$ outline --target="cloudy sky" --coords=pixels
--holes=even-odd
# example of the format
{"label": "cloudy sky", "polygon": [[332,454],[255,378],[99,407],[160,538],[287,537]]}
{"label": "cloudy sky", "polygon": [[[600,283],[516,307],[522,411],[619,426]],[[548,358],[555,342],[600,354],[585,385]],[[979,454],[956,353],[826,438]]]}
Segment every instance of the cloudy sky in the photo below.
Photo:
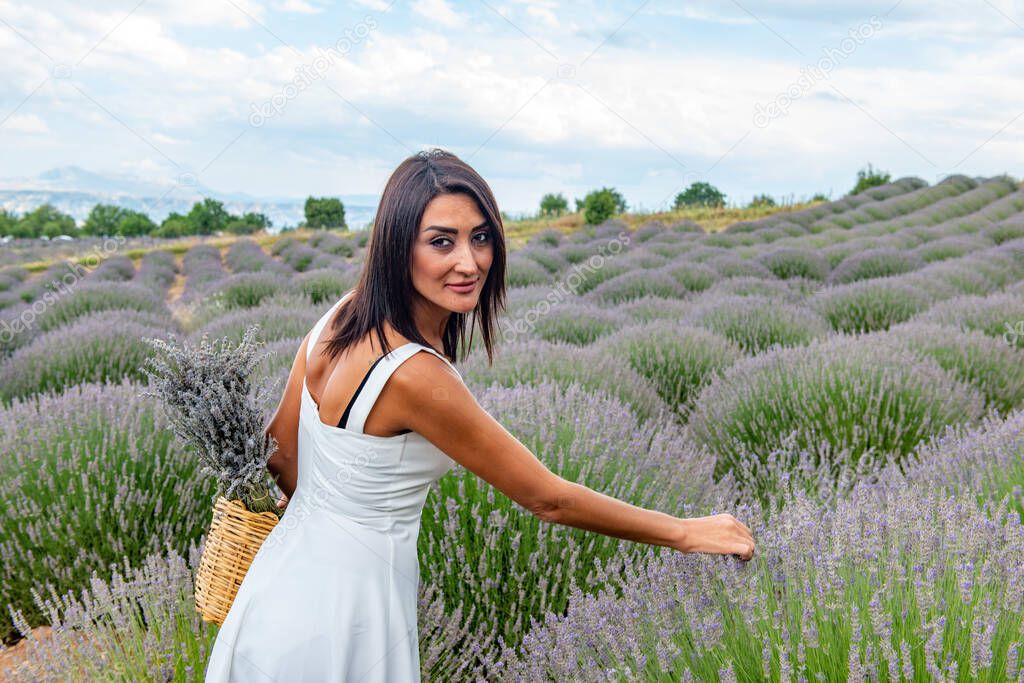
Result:
{"label": "cloudy sky", "polygon": [[315,0],[132,0],[92,3],[0,0],[0,177],[24,177],[67,164],[170,183],[194,180],[217,191],[300,198],[309,194],[378,194],[400,160],[424,147],[440,146],[459,154],[487,179],[505,211],[533,210],[544,192],[563,192],[570,200],[602,185],[615,186],[635,208],[659,209],[694,180],[710,181],[738,203],[757,193],[806,197],[818,191],[840,196],[853,185],[857,169],[871,162],[898,177],[916,175],[931,183],[951,173],[1024,176],[1024,4],[1007,0],[866,0],[862,3],[752,0],[714,2],[503,0],[366,0],[332,3]]}

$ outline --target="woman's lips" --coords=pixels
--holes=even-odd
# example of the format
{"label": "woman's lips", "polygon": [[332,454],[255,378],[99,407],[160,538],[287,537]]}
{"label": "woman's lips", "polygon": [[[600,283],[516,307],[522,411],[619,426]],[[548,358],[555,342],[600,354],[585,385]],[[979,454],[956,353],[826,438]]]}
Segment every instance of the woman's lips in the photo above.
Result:
{"label": "woman's lips", "polygon": [[454,291],[458,293],[462,293],[464,294],[472,292],[474,290],[477,283],[473,282],[462,286],[458,286],[451,284],[445,285]]}

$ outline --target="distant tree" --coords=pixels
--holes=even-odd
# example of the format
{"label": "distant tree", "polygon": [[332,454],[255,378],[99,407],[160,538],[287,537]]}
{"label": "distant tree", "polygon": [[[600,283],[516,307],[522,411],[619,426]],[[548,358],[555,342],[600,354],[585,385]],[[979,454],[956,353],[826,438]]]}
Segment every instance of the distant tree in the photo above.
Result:
{"label": "distant tree", "polygon": [[118,226],[116,234],[126,237],[130,237],[150,235],[158,230],[158,226],[145,213],[129,210],[124,217]]}
{"label": "distant tree", "polygon": [[173,211],[164,219],[159,228],[155,231],[154,236],[164,238],[175,238],[193,234],[191,225],[186,217]]}
{"label": "distant tree", "polygon": [[91,209],[82,227],[82,234],[92,236],[109,236],[117,234],[120,224],[128,214],[127,210],[119,206],[99,203]]}
{"label": "distant tree", "polygon": [[706,182],[701,181],[692,183],[685,191],[681,192],[675,197],[674,206],[675,209],[700,206],[707,207],[719,207],[724,206],[726,196],[714,186]]}
{"label": "distant tree", "polygon": [[224,208],[222,202],[206,197],[202,202],[196,202],[188,214],[187,218],[194,234],[205,235],[210,235],[223,230],[230,219],[230,215]]}
{"label": "distant tree", "polygon": [[241,235],[246,235],[255,233],[263,229],[258,223],[248,220],[244,218],[232,218],[225,227],[225,231],[230,234]]}
{"label": "distant tree", "polygon": [[606,188],[615,201],[616,213],[624,213],[627,209],[627,204],[623,196],[619,192],[612,188]]}
{"label": "distant tree", "polygon": [[750,208],[772,207],[776,206],[776,201],[770,196],[766,194],[758,194],[753,197],[749,205]]}
{"label": "distant tree", "polygon": [[885,184],[891,182],[891,177],[889,173],[874,169],[869,162],[867,169],[861,169],[857,174],[857,182],[853,189],[850,191],[850,195],[855,195],[867,189]]}
{"label": "distant tree", "polygon": [[224,230],[230,234],[243,235],[252,234],[269,228],[272,224],[271,220],[263,213],[253,212],[247,212],[240,217],[236,216],[231,216]]}
{"label": "distant tree", "polygon": [[36,237],[39,236],[31,233],[31,224],[27,223],[23,220],[24,215],[15,218],[15,222],[9,228],[8,234],[16,238],[27,238]]}
{"label": "distant tree", "polygon": [[317,229],[338,228],[347,229],[344,206],[340,199],[329,197],[315,198],[311,196],[305,201],[304,211],[307,228]]}
{"label": "distant tree", "polygon": [[272,227],[272,222],[265,214],[256,212],[247,212],[241,217],[241,221],[256,226],[260,229],[265,230]]}
{"label": "distant tree", "polygon": [[13,213],[8,212],[5,208],[0,208],[0,236],[14,235],[18,220],[17,216]]}
{"label": "distant tree", "polygon": [[43,236],[54,237],[64,234],[74,236],[77,232],[75,221],[71,216],[63,213],[50,204],[45,202],[34,210],[21,216],[16,227],[16,236],[25,237],[38,237]]}
{"label": "distant tree", "polygon": [[625,211],[626,205],[622,195],[612,188],[603,187],[587,194],[582,201],[577,200],[577,208],[582,210],[584,214],[584,219],[587,224],[598,224],[617,214]]}
{"label": "distant tree", "polygon": [[599,193],[584,200],[584,219],[587,224],[598,224],[612,217],[615,213],[615,201],[608,193]]}
{"label": "distant tree", "polygon": [[543,196],[540,202],[540,216],[560,216],[568,211],[568,203],[565,197],[561,193],[557,194],[548,193]]}
{"label": "distant tree", "polygon": [[813,202],[824,202],[829,201],[829,197],[822,193],[817,193],[813,195],[810,201]]}

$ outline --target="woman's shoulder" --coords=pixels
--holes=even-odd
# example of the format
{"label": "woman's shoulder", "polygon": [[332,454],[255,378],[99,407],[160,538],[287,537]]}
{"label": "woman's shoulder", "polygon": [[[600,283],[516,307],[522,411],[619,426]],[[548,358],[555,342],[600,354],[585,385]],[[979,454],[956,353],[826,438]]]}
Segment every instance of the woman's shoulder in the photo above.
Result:
{"label": "woman's shoulder", "polygon": [[413,350],[394,372],[398,382],[402,383],[410,391],[431,391],[436,387],[441,386],[446,382],[445,378],[450,378],[462,383],[461,375],[451,362],[444,354],[429,346],[416,342],[406,342]]}

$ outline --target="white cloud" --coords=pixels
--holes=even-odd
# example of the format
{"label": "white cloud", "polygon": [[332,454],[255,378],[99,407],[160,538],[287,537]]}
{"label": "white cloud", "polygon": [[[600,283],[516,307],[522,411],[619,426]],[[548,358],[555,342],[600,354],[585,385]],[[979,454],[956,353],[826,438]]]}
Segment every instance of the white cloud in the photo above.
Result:
{"label": "white cloud", "polygon": [[437,22],[449,28],[458,28],[464,26],[467,20],[465,16],[457,12],[453,6],[446,0],[417,0],[411,4],[413,11],[427,18]]}
{"label": "white cloud", "polygon": [[323,8],[312,5],[305,0],[285,0],[276,6],[281,11],[304,14],[317,14],[322,12]]}
{"label": "white cloud", "polygon": [[[972,22],[996,24],[999,16],[921,16],[918,0],[906,0],[908,17],[886,22],[882,32],[791,105],[789,113],[754,131],[754,106],[777,97],[821,54],[808,52],[806,60],[723,48],[718,53],[624,47],[600,49],[572,79],[558,80],[552,57],[486,9],[472,32],[451,32],[469,20],[445,0],[421,0],[412,9],[437,22],[402,33],[397,25],[375,27],[343,58],[336,58],[320,80],[287,101],[283,110],[210,169],[226,172],[245,144],[248,161],[235,182],[272,186],[268,173],[295,186],[295,169],[320,176],[339,160],[327,149],[314,166],[299,161],[302,152],[329,145],[382,141],[390,156],[385,162],[352,152],[351,169],[331,177],[331,182],[354,184],[364,191],[406,153],[381,128],[413,147],[422,139],[469,154],[493,135],[473,161],[488,160],[497,167],[527,164],[534,177],[505,178],[517,196],[530,196],[529,184],[582,189],[603,172],[616,173],[623,164],[612,160],[600,172],[590,159],[645,159],[632,180],[658,186],[689,170],[703,171],[747,134],[717,171],[742,162],[757,177],[807,176],[810,168],[859,166],[900,155],[931,170],[908,145],[945,170],[1007,126],[967,162],[1014,169],[1024,153],[1024,117],[1006,126],[1021,110],[1017,94],[1024,57],[1024,43],[1005,37],[967,47],[951,38],[920,44],[930,57],[917,69],[895,58],[878,65],[885,48],[897,52],[917,30],[966,36]],[[49,133],[18,146],[0,175],[19,175],[18,164],[35,163],[31,145],[76,148],[82,129],[111,152],[110,163],[169,165],[107,113],[74,90],[77,86],[182,166],[203,167],[218,148],[247,126],[251,109],[277,95],[296,77],[296,68],[312,64],[320,52],[299,34],[283,32],[300,52],[279,44],[227,2],[228,13],[183,19],[177,7],[151,0],[126,19],[73,72],[71,81],[51,80],[0,131]],[[13,4],[4,18],[58,61],[73,64],[124,16],[50,4],[37,11]],[[2,118],[48,75],[50,63],[25,41],[0,26]],[[540,40],[558,18],[557,4],[511,5],[513,19]],[[241,41],[192,40],[188,32],[174,29],[187,21],[249,26]],[[558,53],[585,54],[594,44],[565,26]],[[289,157],[273,147],[284,140],[302,148]],[[262,17],[262,6],[249,2],[254,17]],[[830,83],[868,113],[837,95]],[[645,177],[652,166],[664,170]]]}
{"label": "white cloud", "polygon": [[527,8],[527,14],[532,17],[539,20],[543,23],[550,27],[557,28],[559,24],[558,21],[557,16],[549,10],[542,7],[534,7],[532,6]]}
{"label": "white cloud", "polygon": [[683,6],[671,5],[655,7],[650,8],[652,14],[675,17],[726,24],[749,24],[757,21],[753,18],[743,13],[737,8],[729,8],[736,9],[736,13],[723,14],[718,8],[712,7],[706,9],[692,4],[688,4]]}
{"label": "white cloud", "polygon": [[559,7],[557,3],[550,0],[530,0],[525,3],[527,15],[539,21],[550,28],[557,28],[561,25],[555,10]]}
{"label": "white cloud", "polygon": [[142,5],[136,13],[142,12],[147,15],[157,17],[164,25],[205,26],[243,28],[254,25],[254,22],[266,23],[266,8],[256,0],[235,0],[216,2],[205,0],[147,0],[146,4]]}
{"label": "white cloud", "polygon": [[389,11],[395,0],[387,1],[389,0],[354,0],[355,4],[377,11]]}
{"label": "white cloud", "polygon": [[153,133],[152,138],[153,142],[162,145],[178,145],[185,144],[185,141],[180,139],[157,132],[158,133]]}
{"label": "white cloud", "polygon": [[30,134],[42,134],[50,132],[50,131],[44,120],[34,114],[12,114],[0,127],[0,133],[5,132],[16,132]]}
{"label": "white cloud", "polygon": [[167,182],[166,166],[156,162],[151,159],[142,158],[144,159],[134,159],[122,161],[118,166],[118,170],[122,173],[128,175],[133,175],[139,178]]}

